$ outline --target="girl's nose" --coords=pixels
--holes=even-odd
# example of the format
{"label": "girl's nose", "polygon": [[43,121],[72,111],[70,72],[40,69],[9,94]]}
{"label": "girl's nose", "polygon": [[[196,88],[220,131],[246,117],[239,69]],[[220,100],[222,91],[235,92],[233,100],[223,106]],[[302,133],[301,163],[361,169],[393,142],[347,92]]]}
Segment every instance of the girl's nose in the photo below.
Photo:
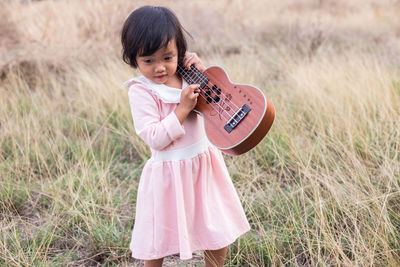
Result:
{"label": "girl's nose", "polygon": [[166,68],[165,67],[163,64],[158,64],[156,67],[156,72],[161,72],[165,71]]}

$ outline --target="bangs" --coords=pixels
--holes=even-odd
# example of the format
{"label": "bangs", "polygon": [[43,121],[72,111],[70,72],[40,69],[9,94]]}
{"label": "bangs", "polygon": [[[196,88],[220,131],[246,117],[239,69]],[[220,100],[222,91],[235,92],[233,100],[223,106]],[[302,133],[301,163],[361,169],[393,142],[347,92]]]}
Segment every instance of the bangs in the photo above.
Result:
{"label": "bangs", "polygon": [[138,52],[138,56],[149,56],[155,53],[158,49],[167,47],[168,43],[175,38],[176,34],[175,28],[173,24],[169,23],[169,21],[165,19],[166,20],[159,20],[149,24],[149,28],[146,35],[142,36],[139,41],[139,47],[142,47]]}

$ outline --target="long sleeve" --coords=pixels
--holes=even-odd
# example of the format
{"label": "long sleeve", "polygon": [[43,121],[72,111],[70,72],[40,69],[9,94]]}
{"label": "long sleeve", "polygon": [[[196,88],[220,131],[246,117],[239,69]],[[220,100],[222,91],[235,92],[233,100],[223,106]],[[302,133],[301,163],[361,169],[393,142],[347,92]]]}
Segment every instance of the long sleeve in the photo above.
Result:
{"label": "long sleeve", "polygon": [[186,133],[183,127],[180,123],[174,112],[172,112],[161,120],[159,108],[157,104],[155,96],[142,84],[135,84],[130,87],[129,94],[129,100],[136,133],[143,139],[145,143],[155,150],[162,150],[175,140],[181,137]]}

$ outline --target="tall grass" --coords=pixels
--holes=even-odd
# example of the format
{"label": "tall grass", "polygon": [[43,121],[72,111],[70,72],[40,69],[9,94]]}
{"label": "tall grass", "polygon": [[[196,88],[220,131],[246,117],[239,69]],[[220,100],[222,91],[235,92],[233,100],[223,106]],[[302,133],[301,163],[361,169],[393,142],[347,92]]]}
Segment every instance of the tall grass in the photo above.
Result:
{"label": "tall grass", "polygon": [[[131,10],[143,4],[162,4],[173,8],[195,39],[190,39],[190,48],[199,54],[207,65],[222,65],[234,81],[253,84],[262,89],[276,107],[276,120],[269,134],[255,149],[239,157],[226,157],[227,164],[253,230],[229,247],[227,264],[231,266],[326,266],[330,265],[361,266],[398,266],[400,262],[400,76],[399,3],[395,1],[235,1],[162,1],[13,1],[2,0],[0,29],[0,265],[20,266],[89,265],[110,265],[135,266],[141,263],[131,258],[128,247],[135,214],[136,191],[143,164],[150,155],[147,147],[135,134],[123,81],[138,74],[123,64],[120,58],[119,31],[124,20]],[[173,266],[181,264],[175,257],[168,257],[165,264]],[[183,262],[193,266],[202,261],[198,253],[192,261]]]}

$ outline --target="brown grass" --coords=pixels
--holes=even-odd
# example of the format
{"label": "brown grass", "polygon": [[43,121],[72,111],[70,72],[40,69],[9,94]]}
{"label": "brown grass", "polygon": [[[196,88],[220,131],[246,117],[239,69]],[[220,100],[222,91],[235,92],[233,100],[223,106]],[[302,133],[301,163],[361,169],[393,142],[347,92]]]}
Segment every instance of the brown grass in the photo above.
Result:
{"label": "brown grass", "polygon": [[[253,151],[239,157],[226,157],[226,161],[253,230],[230,247],[227,264],[237,266],[325,266],[329,265],[362,266],[398,266],[400,262],[400,156],[400,71],[400,1],[343,1],[324,0],[278,1],[233,0],[213,1],[141,1],[107,0],[13,1],[1,0],[0,24],[0,265],[88,266],[107,265],[136,266],[140,263],[132,259],[128,247],[134,219],[137,184],[143,165],[150,151],[134,133],[124,81],[139,73],[127,67],[120,58],[119,34],[124,19],[135,8],[144,4],[167,5],[176,12],[182,23],[194,38],[189,40],[191,50],[197,52],[206,64],[223,66],[234,81],[252,84],[262,89],[275,105],[277,112],[276,120],[270,133]],[[181,264],[174,255],[166,259],[165,266]],[[193,260],[184,263],[193,266],[200,264],[202,256],[197,253]]]}

